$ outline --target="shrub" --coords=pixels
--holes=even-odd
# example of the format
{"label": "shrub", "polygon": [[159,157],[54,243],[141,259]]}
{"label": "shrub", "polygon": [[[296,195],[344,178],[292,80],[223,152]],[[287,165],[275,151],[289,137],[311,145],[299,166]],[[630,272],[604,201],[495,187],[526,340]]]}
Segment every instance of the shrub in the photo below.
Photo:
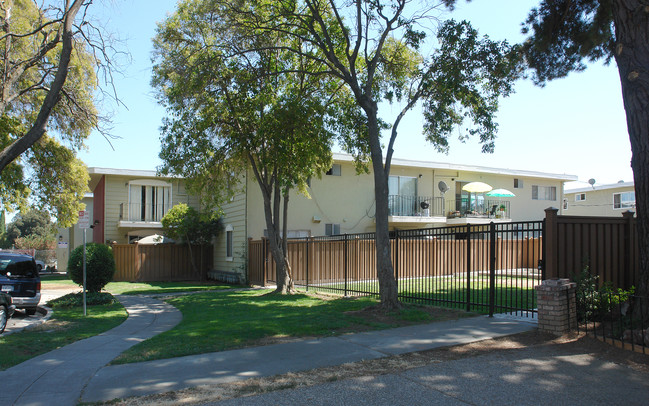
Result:
{"label": "shrub", "polygon": [[[112,280],[115,272],[115,262],[113,253],[111,248],[105,244],[89,243],[86,246],[86,288],[88,292],[100,292],[105,285]],[[80,285],[83,285],[83,244],[73,250],[70,256],[67,273],[71,280]]]}
{"label": "shrub", "polygon": [[[50,301],[46,305],[55,308],[66,308],[81,307],[83,304],[83,295],[82,291],[77,293],[71,293]],[[110,305],[116,303],[117,301],[110,293],[104,292],[95,292],[86,294],[86,305]]]}

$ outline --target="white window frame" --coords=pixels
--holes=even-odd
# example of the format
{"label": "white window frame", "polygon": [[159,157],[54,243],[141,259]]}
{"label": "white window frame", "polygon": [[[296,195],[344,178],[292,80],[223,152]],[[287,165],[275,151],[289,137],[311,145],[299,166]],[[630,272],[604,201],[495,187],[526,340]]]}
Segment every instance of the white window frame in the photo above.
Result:
{"label": "white window frame", "polygon": [[[629,191],[625,192],[613,193],[613,210],[622,210],[635,208],[636,203],[635,192],[633,191]],[[633,200],[628,199],[628,195],[633,195]],[[627,195],[627,200],[624,200],[622,196]],[[619,196],[619,202],[616,202],[616,196]]]}
{"label": "white window frame", "polygon": [[225,228],[226,256],[225,260],[228,261],[233,261],[234,246],[233,239],[233,233],[234,229],[232,225],[228,224]]}
{"label": "white window frame", "polygon": [[575,194],[575,202],[584,201],[586,201],[586,193],[579,193]]}
{"label": "white window frame", "polygon": [[524,183],[523,179],[518,178],[514,178],[514,186],[512,186],[516,189],[523,189],[524,187]]}
{"label": "white window frame", "polygon": [[326,175],[331,176],[341,176],[341,172],[342,172],[340,164],[333,164],[331,168],[326,172]]}
{"label": "white window frame", "polygon": [[340,224],[338,223],[326,223],[325,226],[325,235],[327,236],[340,235]]}
{"label": "white window frame", "polygon": [[557,199],[556,186],[546,186],[532,185],[532,200],[556,201]]}
{"label": "white window frame", "polygon": [[[137,180],[132,180],[127,183],[128,192],[128,214],[127,218],[134,218],[134,214],[130,212],[134,204],[143,205],[141,198],[137,202],[132,201],[132,187],[144,187],[169,188],[169,198],[167,202],[164,202],[164,206],[162,207],[161,211],[165,213],[173,207],[173,193],[174,191],[172,183],[160,180],[150,179],[135,179]],[[147,204],[146,202],[143,204]]]}

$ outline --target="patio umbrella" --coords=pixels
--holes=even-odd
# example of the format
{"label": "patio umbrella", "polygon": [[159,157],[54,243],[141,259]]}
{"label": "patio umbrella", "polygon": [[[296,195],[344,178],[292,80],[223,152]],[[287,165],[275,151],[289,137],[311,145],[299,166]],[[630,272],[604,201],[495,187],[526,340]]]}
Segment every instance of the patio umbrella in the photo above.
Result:
{"label": "patio umbrella", "polygon": [[[514,193],[506,189],[498,188],[500,189],[495,189],[487,193],[486,192],[486,196],[493,197],[514,197],[515,195]],[[501,206],[501,199],[498,199],[498,205],[496,206]],[[495,214],[495,210],[493,210],[491,214]]]}
{"label": "patio umbrella", "polygon": [[[472,193],[483,193],[491,191],[493,189],[492,186],[482,182],[470,182],[463,186],[462,190]],[[476,213],[478,210],[478,200],[476,195],[475,203],[476,207]]]}
{"label": "patio umbrella", "polygon": [[486,193],[486,196],[495,197],[515,197],[514,193],[506,189],[498,188],[500,189],[494,189]]}
{"label": "patio umbrella", "polygon": [[493,189],[492,186],[482,182],[470,182],[463,186],[462,190],[472,193],[483,193],[491,191]]}
{"label": "patio umbrella", "polygon": [[148,236],[138,240],[138,244],[143,245],[152,245],[165,244],[172,243],[176,242],[172,239],[164,236],[162,235],[155,234]]}

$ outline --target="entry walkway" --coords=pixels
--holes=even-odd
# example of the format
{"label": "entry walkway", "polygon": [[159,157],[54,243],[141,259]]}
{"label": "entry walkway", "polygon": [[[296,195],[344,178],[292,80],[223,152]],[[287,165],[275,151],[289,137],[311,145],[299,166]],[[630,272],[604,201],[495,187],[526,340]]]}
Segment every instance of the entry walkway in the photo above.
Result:
{"label": "entry walkway", "polygon": [[0,372],[0,405],[76,405],[84,387],[96,372],[128,348],[146,339],[173,328],[182,318],[181,313],[172,306],[158,300],[144,297],[128,296],[117,296],[128,312],[128,319],[119,326],[104,333],[72,344],[34,358],[9,369]]}

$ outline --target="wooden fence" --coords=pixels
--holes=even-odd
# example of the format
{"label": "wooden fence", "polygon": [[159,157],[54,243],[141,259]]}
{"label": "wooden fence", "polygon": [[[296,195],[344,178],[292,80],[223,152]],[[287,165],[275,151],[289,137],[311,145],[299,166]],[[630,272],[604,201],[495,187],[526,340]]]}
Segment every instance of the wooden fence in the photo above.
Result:
{"label": "wooden fence", "polygon": [[610,282],[616,287],[627,289],[632,286],[637,285],[639,278],[639,252],[636,225],[636,220],[632,212],[626,212],[620,217],[557,216],[557,209],[546,209],[546,242],[545,265],[547,277],[572,278],[587,267],[592,274],[599,276],[599,283]]}
{"label": "wooden fence", "polygon": [[[376,247],[374,239],[350,236],[340,239],[311,239],[290,240],[288,244],[288,256],[295,283],[299,285],[331,283],[343,280],[352,281],[376,280]],[[396,275],[400,279],[444,276],[470,272],[487,272],[490,268],[490,243],[489,239],[462,240],[429,238],[431,239],[391,239],[391,252]],[[519,269],[536,269],[541,257],[542,238],[507,239],[497,238],[495,246],[495,257],[496,271]],[[275,263],[268,248],[268,240],[249,240],[249,277],[251,283],[262,285],[275,280]],[[467,255],[468,247],[473,254]],[[471,265],[467,266],[469,260]]]}
{"label": "wooden fence", "polygon": [[213,246],[191,246],[191,253],[194,259],[194,263],[199,272],[194,271],[190,258],[190,248],[186,245],[164,244],[155,245],[121,244],[112,246],[116,264],[116,271],[113,281],[144,282],[197,280],[205,279],[206,274],[213,266]]}

